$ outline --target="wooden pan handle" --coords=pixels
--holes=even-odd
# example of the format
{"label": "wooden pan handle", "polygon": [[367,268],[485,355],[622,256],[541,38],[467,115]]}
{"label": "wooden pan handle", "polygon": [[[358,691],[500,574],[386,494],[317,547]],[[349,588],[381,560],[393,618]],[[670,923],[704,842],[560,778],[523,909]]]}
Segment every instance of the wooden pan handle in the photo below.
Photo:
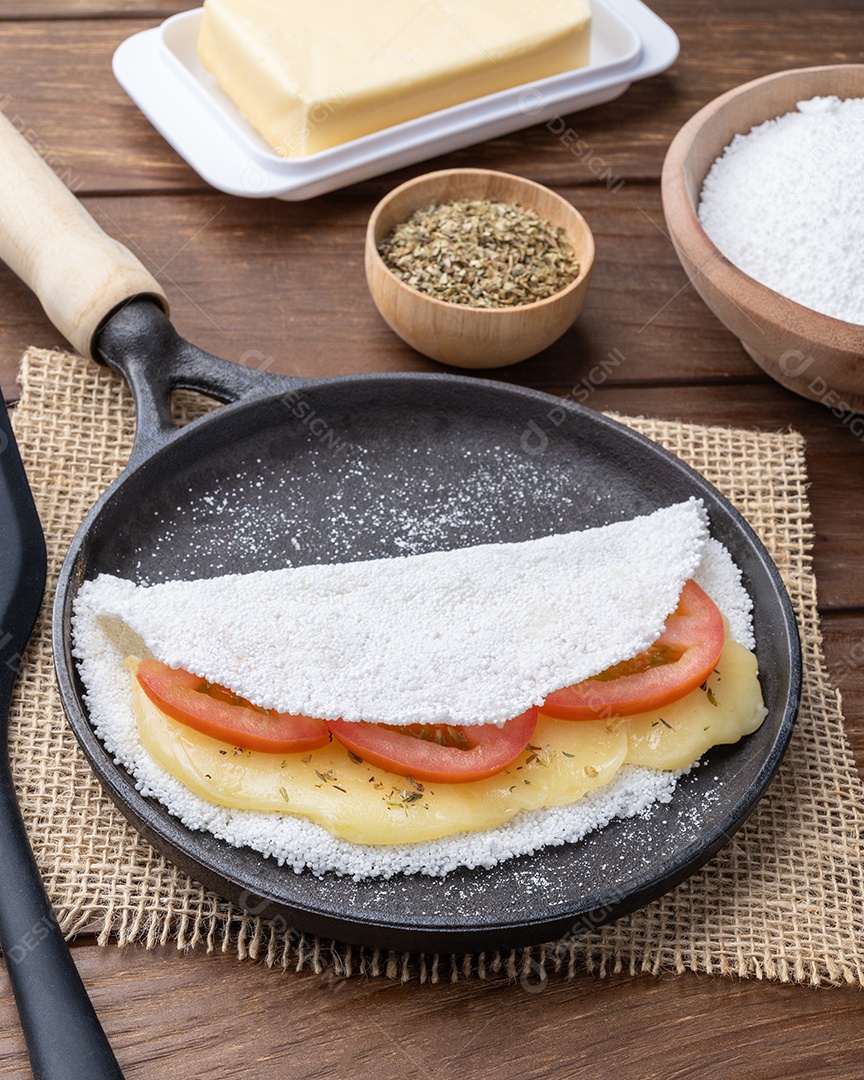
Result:
{"label": "wooden pan handle", "polygon": [[10,121],[0,112],[0,257],[36,293],[52,323],[83,356],[92,357],[92,341],[103,320],[125,300],[142,295],[154,299],[168,313],[168,303],[161,286],[134,255],[100,228],[68,188],[16,130]]}

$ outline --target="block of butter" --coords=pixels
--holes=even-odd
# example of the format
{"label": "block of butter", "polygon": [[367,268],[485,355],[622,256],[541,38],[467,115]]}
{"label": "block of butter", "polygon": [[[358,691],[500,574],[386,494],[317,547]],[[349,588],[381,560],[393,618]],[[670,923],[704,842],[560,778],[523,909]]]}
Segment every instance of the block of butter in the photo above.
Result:
{"label": "block of butter", "polygon": [[280,157],[301,157],[471,99],[583,66],[589,61],[590,0],[544,0],[532,4],[522,0],[343,0],[205,0],[199,47],[201,61],[256,130]]}

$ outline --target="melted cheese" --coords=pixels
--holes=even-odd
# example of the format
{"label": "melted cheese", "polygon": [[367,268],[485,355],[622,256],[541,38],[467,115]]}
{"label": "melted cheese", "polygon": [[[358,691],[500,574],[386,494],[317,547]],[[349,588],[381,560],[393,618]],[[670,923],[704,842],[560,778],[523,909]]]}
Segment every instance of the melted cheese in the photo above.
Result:
{"label": "melted cheese", "polygon": [[759,727],[767,714],[759,686],[756,656],[733,640],[727,640],[714,671],[702,688],[654,713],[641,714],[619,723],[629,739],[626,762],[651,768],[675,770],[685,768],[701,758],[713,745],[734,743]]}
{"label": "melted cheese", "polygon": [[612,721],[566,722],[541,715],[530,745],[511,766],[491,778],[466,784],[418,783],[358,761],[338,741],[307,754],[266,754],[236,748],[197,732],[165,715],[144,695],[134,677],[135,661],[129,660],[137,728],[147,752],[186,787],[212,803],[237,809],[300,814],[319,824],[337,837],[363,844],[401,844],[433,839],[461,832],[494,828],[522,810],[567,804],[608,783],[625,761],[654,768],[677,769],[694,763],[712,744],[735,741],[758,727],[765,715],[754,656],[741,646],[727,640],[716,671],[704,691],[700,689],[658,713]]}
{"label": "melted cheese", "polygon": [[409,0],[377,0],[370,4],[346,0],[205,0],[199,47],[201,61],[258,132],[281,157],[300,157],[464,101],[585,65],[589,61],[590,9],[588,0],[548,0],[531,6],[520,0],[439,0],[424,4]]}
{"label": "melted cheese", "polygon": [[420,783],[353,759],[337,741],[309,753],[281,755],[242,750],[201,734],[167,716],[148,699],[133,678],[133,692],[138,730],[143,744],[154,759],[192,791],[211,802],[236,809],[298,813],[323,826],[333,835],[362,844],[395,844],[415,842],[500,825],[520,810],[570,802],[611,780],[627,754],[627,737],[623,731],[614,731],[603,721],[566,725],[547,719],[538,724],[531,746],[509,768],[485,780],[464,784]]}

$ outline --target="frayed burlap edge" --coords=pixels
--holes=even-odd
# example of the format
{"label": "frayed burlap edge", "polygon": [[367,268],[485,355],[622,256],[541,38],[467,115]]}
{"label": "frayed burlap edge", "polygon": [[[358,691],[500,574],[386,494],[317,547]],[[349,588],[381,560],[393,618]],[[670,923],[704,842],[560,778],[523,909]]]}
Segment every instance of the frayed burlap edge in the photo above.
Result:
{"label": "frayed burlap edge", "polygon": [[[864,984],[861,959],[864,940],[862,816],[864,793],[843,728],[839,696],[828,679],[823,656],[810,554],[811,535],[803,439],[795,433],[769,434],[680,423],[618,417],[696,467],[738,507],[764,541],[784,578],[798,617],[804,651],[805,685],[800,719],[781,770],[751,819],[713,861],[667,896],[616,923],[537,948],[464,956],[411,956],[325,942],[243,912],[212,895],[171,866],[135,833],[101,790],[63,718],[50,658],[50,603],[45,604],[27,652],[13,703],[12,756],[18,791],[37,858],[64,932],[96,932],[100,943],[163,945],[227,952],[285,968],[428,982],[501,976],[537,986],[553,975],[697,971],[811,984]],[[62,558],[86,509],[123,467],[135,428],[131,398],[122,381],[109,370],[67,354],[30,349],[22,365],[23,396],[12,418],[47,538],[50,598]],[[187,421],[204,406],[190,395],[178,397],[178,421]]]}

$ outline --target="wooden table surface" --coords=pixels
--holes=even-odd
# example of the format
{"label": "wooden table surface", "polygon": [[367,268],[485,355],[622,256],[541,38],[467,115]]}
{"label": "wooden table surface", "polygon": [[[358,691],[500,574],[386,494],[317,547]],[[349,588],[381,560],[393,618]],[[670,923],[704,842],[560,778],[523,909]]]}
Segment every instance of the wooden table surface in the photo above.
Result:
{"label": "wooden table surface", "polygon": [[[796,397],[764,377],[689,286],[665,232],[658,184],[664,152],[677,129],[703,104],[734,85],[785,67],[864,60],[864,6],[857,0],[822,3],[763,0],[656,0],[654,7],[679,32],[682,55],[671,71],[633,86],[619,100],[567,118],[583,143],[568,146],[544,125],[300,204],[236,199],[208,188],[161,139],[113,80],[110,56],[124,38],[189,5],[161,0],[2,0],[0,6],[0,106],[57,167],[103,228],[132,246],[166,286],[180,333],[217,355],[312,377],[381,370],[439,370],[394,337],[377,316],[366,289],[362,266],[364,225],[376,201],[398,182],[431,168],[475,165],[520,173],[555,188],[582,210],[596,236],[597,258],[589,299],[577,326],[542,356],[492,376],[564,394],[614,348],[626,358],[591,396],[591,407],[775,431],[791,426],[806,434],[816,535],[815,562],[829,666],[844,695],[847,722],[859,766],[864,762],[864,590],[862,510],[863,443],[825,407]],[[816,989],[693,975],[555,979],[539,994],[499,981],[424,986],[276,971],[228,956],[107,948],[84,936],[75,942],[74,955],[128,1078],[331,1077],[606,1077],[611,1067],[633,1077],[856,1077],[862,1075],[864,997],[854,988]],[[25,346],[62,344],[36,300],[0,265],[0,380],[7,398],[14,398],[16,364]],[[8,984],[0,974],[0,1076],[30,1076]]]}

